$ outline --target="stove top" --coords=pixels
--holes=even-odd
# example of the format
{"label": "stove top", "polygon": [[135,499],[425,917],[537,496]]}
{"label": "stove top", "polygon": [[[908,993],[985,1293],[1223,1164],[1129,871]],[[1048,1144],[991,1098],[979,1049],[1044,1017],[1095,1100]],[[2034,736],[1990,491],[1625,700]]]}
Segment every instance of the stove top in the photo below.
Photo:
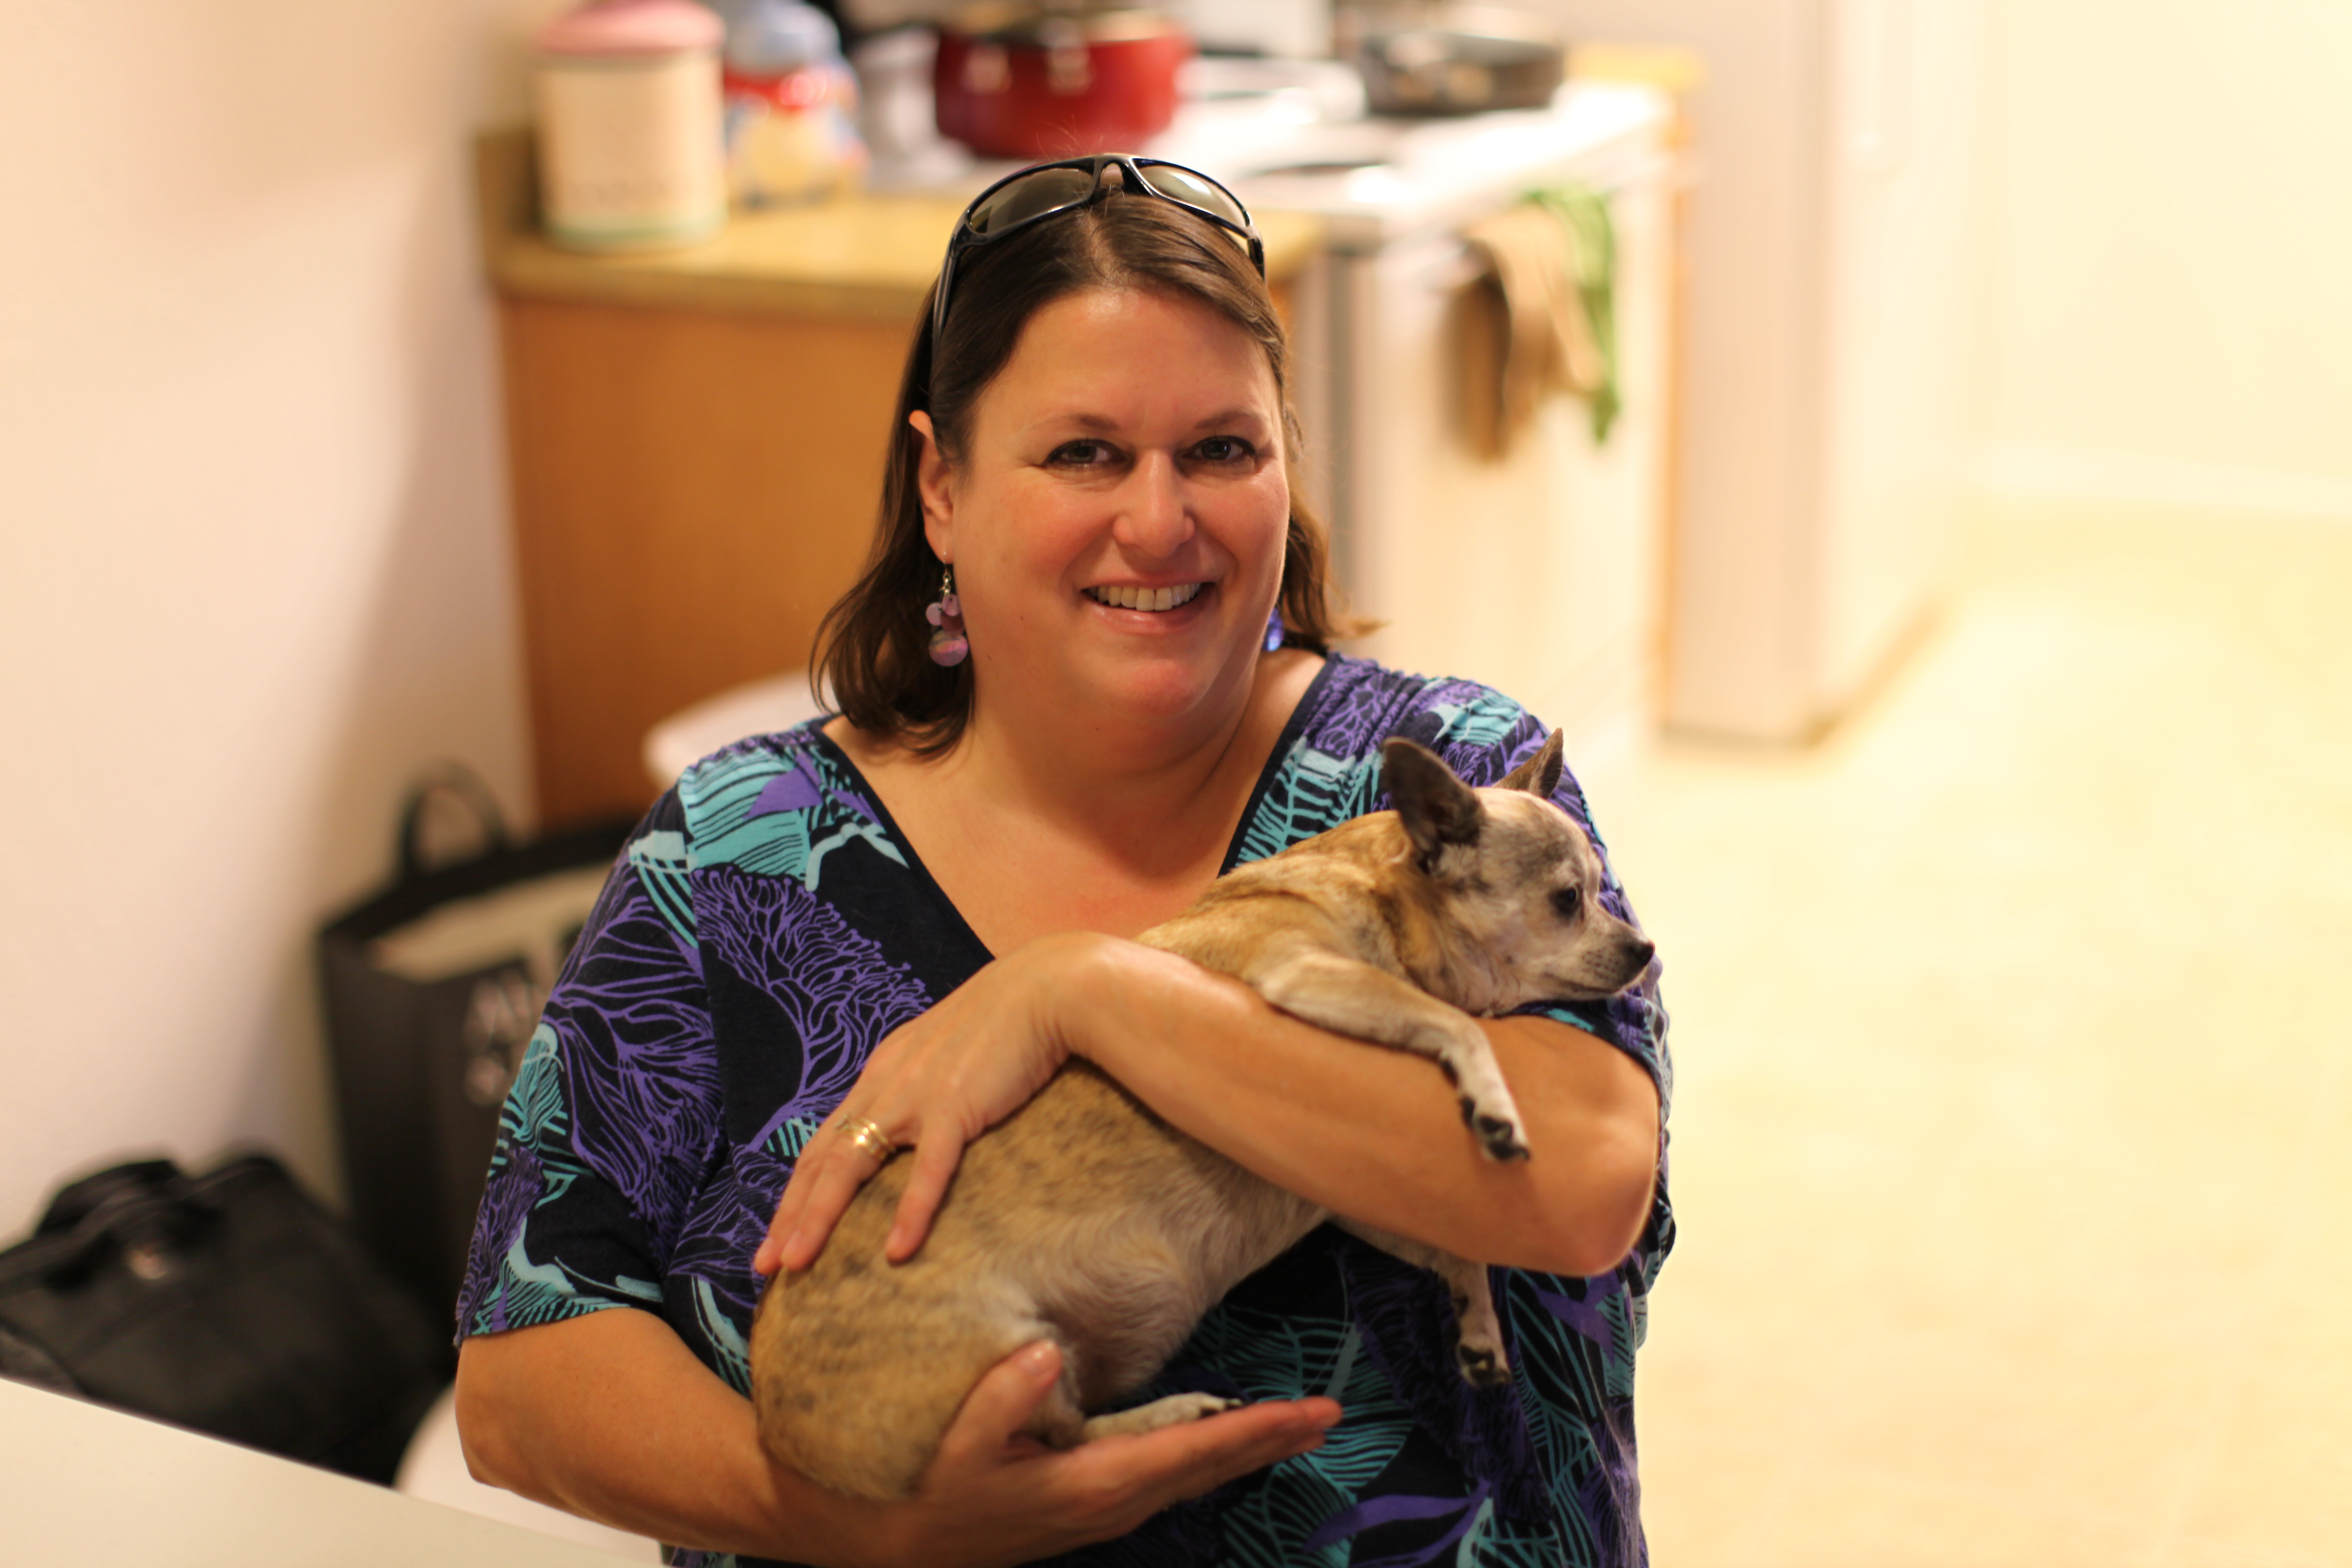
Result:
{"label": "stove top", "polygon": [[[1454,224],[1530,185],[1571,172],[1593,178],[1584,165],[1618,144],[1635,148],[1640,132],[1669,112],[1664,96],[1643,87],[1570,83],[1548,108],[1446,118],[1403,119],[1366,116],[1361,81],[1352,68],[1336,61],[1202,57],[1186,66],[1183,106],[1168,132],[1139,151],[1195,166],[1230,184],[1250,206],[1310,213],[1325,218],[1334,249],[1368,250],[1423,227]],[[893,90],[909,99],[885,110],[898,127],[889,146],[876,139],[873,189],[974,194],[1020,163],[974,160],[958,146],[914,132],[928,117],[928,54],[924,59],[891,60],[887,74],[858,59],[870,93]],[[904,52],[913,47],[902,34],[889,47]]]}
{"label": "stove top", "polygon": [[1442,119],[1299,118],[1276,105],[1213,99],[1191,103],[1150,151],[1224,177],[1251,205],[1308,212],[1327,218],[1334,245],[1343,249],[1384,243],[1404,231],[1460,221],[1465,213],[1568,172],[1568,166],[1635,138],[1668,111],[1664,100],[1651,89],[1612,85],[1570,86],[1547,108]]}

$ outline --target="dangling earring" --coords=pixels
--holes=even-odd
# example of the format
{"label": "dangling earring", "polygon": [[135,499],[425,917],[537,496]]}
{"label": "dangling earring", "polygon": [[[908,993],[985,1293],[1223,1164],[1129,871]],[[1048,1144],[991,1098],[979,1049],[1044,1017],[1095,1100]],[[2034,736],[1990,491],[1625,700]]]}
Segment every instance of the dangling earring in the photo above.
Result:
{"label": "dangling earring", "polygon": [[1265,637],[1264,650],[1268,653],[1278,650],[1283,645],[1285,633],[1280,608],[1278,605],[1270,615]]}
{"label": "dangling earring", "polygon": [[929,637],[929,654],[934,662],[943,667],[951,667],[962,662],[969,653],[969,641],[961,615],[960,599],[955,590],[952,567],[950,563],[944,568],[940,599],[926,606],[925,618],[934,629]]}

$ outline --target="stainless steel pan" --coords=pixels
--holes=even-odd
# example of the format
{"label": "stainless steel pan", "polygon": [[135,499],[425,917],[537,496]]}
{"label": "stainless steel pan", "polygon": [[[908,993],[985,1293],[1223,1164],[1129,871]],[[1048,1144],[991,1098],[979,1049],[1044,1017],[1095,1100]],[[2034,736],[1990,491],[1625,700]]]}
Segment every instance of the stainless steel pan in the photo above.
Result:
{"label": "stainless steel pan", "polygon": [[1374,14],[1365,17],[1349,52],[1365,79],[1368,107],[1376,114],[1454,115],[1505,109],[1538,107],[1549,102],[1565,78],[1566,43],[1545,17],[1494,7],[1446,6]]}

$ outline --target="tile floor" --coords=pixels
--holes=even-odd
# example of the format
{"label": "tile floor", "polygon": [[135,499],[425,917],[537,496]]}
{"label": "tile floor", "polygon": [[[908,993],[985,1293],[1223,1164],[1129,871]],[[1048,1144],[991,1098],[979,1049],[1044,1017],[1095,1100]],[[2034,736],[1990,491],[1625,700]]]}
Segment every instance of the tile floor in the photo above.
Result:
{"label": "tile floor", "polygon": [[1950,607],[1884,689],[1825,744],[1801,754],[1671,745],[1601,815],[1621,869],[1664,952],[1678,1073],[1673,1173],[1684,1238],[1659,1284],[1640,1391],[1646,1521],[1660,1568],[2298,1568],[2352,1563],[2352,1035],[2340,1000],[2352,951],[2352,530],[2333,524],[2074,513],[1981,519]]}

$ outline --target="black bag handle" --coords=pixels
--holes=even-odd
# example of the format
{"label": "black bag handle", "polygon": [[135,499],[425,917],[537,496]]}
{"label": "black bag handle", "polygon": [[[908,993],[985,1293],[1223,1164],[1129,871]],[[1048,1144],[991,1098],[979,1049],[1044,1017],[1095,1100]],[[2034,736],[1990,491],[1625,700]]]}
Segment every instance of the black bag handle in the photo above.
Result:
{"label": "black bag handle", "polygon": [[401,883],[414,882],[427,874],[420,837],[425,807],[434,795],[446,795],[463,803],[481,828],[485,846],[480,859],[507,850],[509,843],[502,814],[495,797],[479,775],[463,763],[450,760],[435,765],[411,785],[404,804],[397,832],[396,852]]}
{"label": "black bag handle", "polygon": [[39,1222],[27,1258],[45,1279],[63,1284],[86,1274],[109,1248],[178,1248],[194,1238],[215,1216],[217,1208],[174,1163],[163,1158],[117,1164],[61,1189]]}
{"label": "black bag handle", "polygon": [[58,1190],[37,1224],[35,1234],[41,1237],[75,1230],[89,1215],[134,1196],[185,1186],[186,1177],[176,1163],[163,1157],[122,1163],[81,1178]]}

